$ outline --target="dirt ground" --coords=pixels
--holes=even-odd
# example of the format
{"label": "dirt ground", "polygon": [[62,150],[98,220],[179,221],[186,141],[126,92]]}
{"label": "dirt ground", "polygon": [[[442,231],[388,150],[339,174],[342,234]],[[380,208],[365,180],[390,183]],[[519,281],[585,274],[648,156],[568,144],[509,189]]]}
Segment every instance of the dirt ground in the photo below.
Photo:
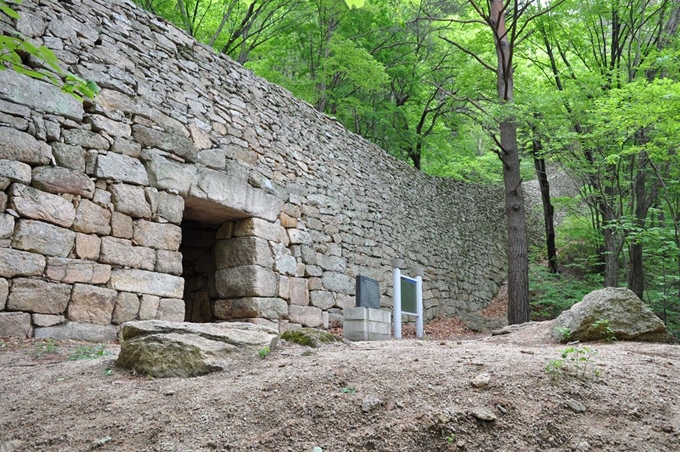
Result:
{"label": "dirt ground", "polygon": [[[574,362],[560,356],[567,346],[551,342],[545,335],[547,322],[528,324],[508,335],[465,334],[443,339],[345,343],[314,349],[285,343],[263,359],[256,357],[227,371],[189,379],[152,379],[114,367],[119,345],[107,343],[104,349],[89,344],[32,340],[0,342],[0,451],[292,451],[296,452],[387,451],[680,451],[680,346],[626,342],[588,344],[589,354],[577,343],[580,368],[574,369]],[[450,324],[429,326],[432,337],[456,329]],[[552,373],[545,370],[550,360],[561,360],[552,362]]]}

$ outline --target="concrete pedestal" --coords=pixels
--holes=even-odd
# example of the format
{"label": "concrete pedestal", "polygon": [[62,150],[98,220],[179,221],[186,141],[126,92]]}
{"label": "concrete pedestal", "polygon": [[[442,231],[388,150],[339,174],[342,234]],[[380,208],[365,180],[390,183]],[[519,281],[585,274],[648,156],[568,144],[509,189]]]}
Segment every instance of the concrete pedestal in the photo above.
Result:
{"label": "concrete pedestal", "polygon": [[391,339],[391,312],[383,310],[361,307],[345,308],[343,322],[343,337],[351,341],[366,341],[387,340]]}

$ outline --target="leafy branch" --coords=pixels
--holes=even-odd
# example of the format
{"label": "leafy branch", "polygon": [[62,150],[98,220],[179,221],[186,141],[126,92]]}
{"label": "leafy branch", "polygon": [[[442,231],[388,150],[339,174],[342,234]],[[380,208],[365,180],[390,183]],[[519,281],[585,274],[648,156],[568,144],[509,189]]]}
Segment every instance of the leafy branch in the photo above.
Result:
{"label": "leafy branch", "polygon": [[[38,80],[46,80],[70,94],[81,102],[84,97],[91,99],[101,90],[94,81],[83,79],[73,74],[64,72],[59,65],[59,61],[54,52],[44,45],[36,46],[18,32],[12,29],[14,36],[0,35],[0,72],[10,68],[19,73]],[[0,0],[0,11],[12,19],[19,20],[21,15],[12,9],[6,0]],[[39,61],[40,68],[35,68],[27,64],[28,57],[33,57]],[[11,0],[18,5],[22,0]]]}

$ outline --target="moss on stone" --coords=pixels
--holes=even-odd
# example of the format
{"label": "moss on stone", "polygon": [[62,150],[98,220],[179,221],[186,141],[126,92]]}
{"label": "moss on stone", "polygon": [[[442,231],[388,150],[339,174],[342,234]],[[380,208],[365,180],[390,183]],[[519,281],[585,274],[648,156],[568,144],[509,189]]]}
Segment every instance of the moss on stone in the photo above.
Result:
{"label": "moss on stone", "polygon": [[319,330],[308,328],[303,328],[284,332],[281,336],[281,338],[287,341],[301,345],[316,348],[320,345],[340,341],[339,338],[329,333]]}

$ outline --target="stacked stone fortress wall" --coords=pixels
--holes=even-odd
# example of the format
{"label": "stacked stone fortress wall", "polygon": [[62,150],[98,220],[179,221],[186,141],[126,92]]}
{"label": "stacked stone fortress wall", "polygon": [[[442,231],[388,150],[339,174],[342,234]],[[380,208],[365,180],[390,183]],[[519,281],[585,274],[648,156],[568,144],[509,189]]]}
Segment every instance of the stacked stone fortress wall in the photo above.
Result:
{"label": "stacked stone fortress wall", "polygon": [[297,326],[328,327],[341,324],[343,309],[355,305],[355,276],[361,274],[379,280],[382,308],[391,307],[391,258],[404,258],[406,275],[415,266],[424,266],[425,318],[478,311],[489,303],[504,278],[506,236],[502,190],[428,176],[399,161],[296,98],[129,2],[117,0],[26,0],[18,7],[19,21],[0,15],[0,26],[16,28],[33,42],[53,49],[65,69],[102,87],[95,100],[80,102],[50,84],[7,70],[0,73],[0,335],[68,337],[98,340],[114,339],[119,323],[136,319],[206,322],[245,319],[286,329]]}

